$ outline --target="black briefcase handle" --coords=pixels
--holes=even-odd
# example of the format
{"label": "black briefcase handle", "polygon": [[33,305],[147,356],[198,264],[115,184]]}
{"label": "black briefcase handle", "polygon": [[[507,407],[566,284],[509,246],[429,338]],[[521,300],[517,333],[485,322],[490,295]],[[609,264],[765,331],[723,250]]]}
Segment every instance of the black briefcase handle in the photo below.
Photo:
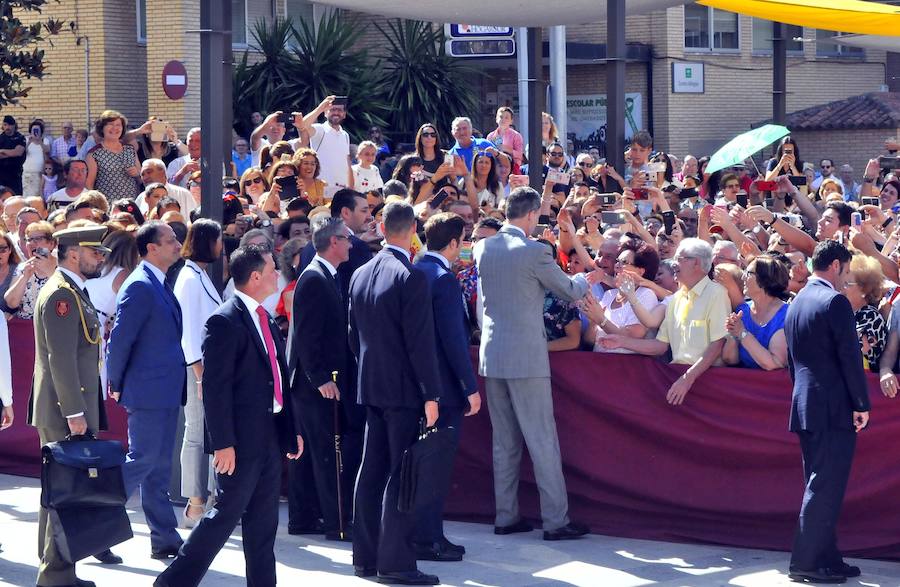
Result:
{"label": "black briefcase handle", "polygon": [[88,428],[84,434],[77,435],[69,434],[65,437],[65,441],[83,441],[96,440],[94,433]]}

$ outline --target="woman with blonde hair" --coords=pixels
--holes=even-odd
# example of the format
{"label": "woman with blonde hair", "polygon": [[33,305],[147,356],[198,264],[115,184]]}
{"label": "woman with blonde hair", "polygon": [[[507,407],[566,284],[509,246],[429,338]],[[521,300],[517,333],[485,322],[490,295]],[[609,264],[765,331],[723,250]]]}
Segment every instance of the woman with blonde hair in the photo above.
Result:
{"label": "woman with blonde hair", "polygon": [[269,182],[261,168],[256,166],[248,168],[241,176],[239,189],[240,188],[239,196],[246,204],[258,204],[263,195],[270,190]]}
{"label": "woman with blonde hair", "polygon": [[887,330],[885,321],[878,309],[883,293],[884,276],[879,261],[861,253],[855,253],[849,265],[850,277],[844,284],[844,294],[850,302],[856,318],[856,329],[859,337],[865,369],[878,373],[879,360],[886,344]]}

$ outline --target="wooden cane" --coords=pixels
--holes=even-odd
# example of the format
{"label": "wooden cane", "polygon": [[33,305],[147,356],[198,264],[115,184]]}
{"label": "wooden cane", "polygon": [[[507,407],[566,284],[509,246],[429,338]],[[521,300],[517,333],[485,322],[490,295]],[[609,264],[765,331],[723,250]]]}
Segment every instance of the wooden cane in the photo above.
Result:
{"label": "wooden cane", "polygon": [[[339,401],[336,395],[333,405],[334,423],[334,441],[337,497],[339,522],[339,536],[342,541],[345,536],[343,515],[342,492],[342,473],[343,469],[342,458],[341,433],[339,407]],[[333,370],[332,375],[333,382],[336,384],[338,372]]]}

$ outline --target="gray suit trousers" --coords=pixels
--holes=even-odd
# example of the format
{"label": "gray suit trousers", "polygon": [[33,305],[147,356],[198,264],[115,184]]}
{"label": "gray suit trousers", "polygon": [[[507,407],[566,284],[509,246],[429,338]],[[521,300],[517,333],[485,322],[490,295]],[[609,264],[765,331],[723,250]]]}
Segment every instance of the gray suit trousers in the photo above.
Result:
{"label": "gray suit trousers", "polygon": [[495,526],[506,526],[516,523],[519,519],[517,491],[519,482],[523,438],[533,463],[536,481],[539,490],[543,529],[549,532],[568,524],[568,498],[562,471],[561,457],[553,408],[550,377],[505,379],[485,377],[485,386],[493,433],[493,460],[496,513]]}

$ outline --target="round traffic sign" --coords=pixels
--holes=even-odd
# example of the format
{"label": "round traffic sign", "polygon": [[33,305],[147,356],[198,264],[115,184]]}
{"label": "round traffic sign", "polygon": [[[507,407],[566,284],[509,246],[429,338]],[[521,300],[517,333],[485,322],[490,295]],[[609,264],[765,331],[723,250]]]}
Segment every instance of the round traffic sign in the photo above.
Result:
{"label": "round traffic sign", "polygon": [[188,81],[186,68],[181,61],[173,60],[166,63],[162,72],[162,85],[165,95],[173,100],[179,100],[185,95],[187,88]]}

